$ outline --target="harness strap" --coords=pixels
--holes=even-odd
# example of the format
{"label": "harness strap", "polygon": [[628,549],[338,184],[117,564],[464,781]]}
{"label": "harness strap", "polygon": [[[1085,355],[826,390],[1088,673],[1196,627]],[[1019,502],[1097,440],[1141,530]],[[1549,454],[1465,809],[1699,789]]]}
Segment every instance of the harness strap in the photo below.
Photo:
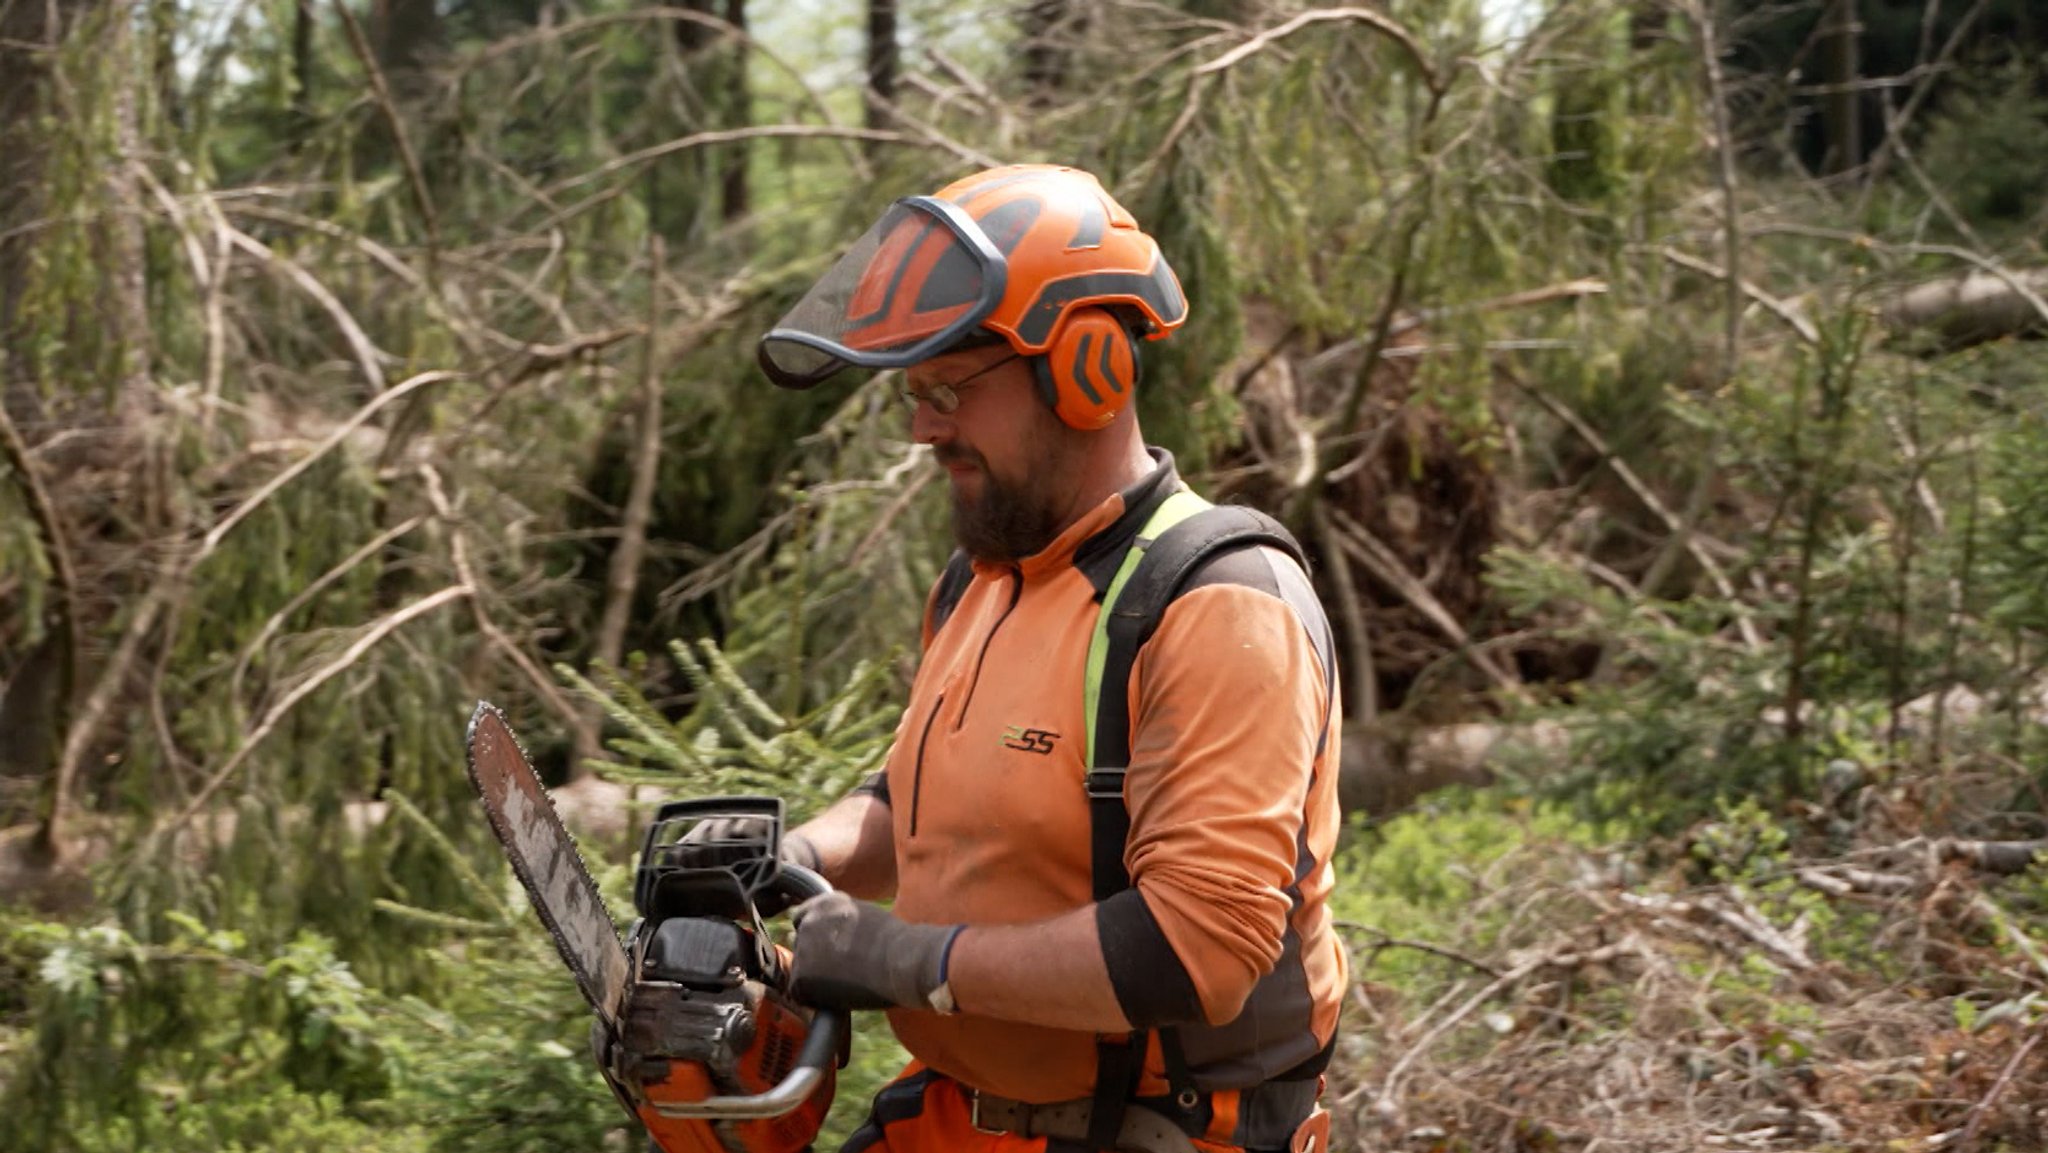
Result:
{"label": "harness strap", "polygon": [[936,585],[931,608],[931,632],[936,634],[948,620],[957,606],[973,576],[972,561],[964,550],[956,549],[950,556]]}
{"label": "harness strap", "polygon": [[1117,1138],[1125,1122],[1125,1115],[1142,1071],[1145,1036],[1143,1032],[1135,1032],[1121,1039],[1100,1039],[1097,1044],[1098,1072],[1085,1133],[1085,1142],[1090,1149],[1107,1151],[1117,1148]]}
{"label": "harness strap", "polygon": [[1100,902],[1131,886],[1122,858],[1130,829],[1123,788],[1130,760],[1131,721],[1127,689],[1138,653],[1156,630],[1169,604],[1200,565],[1223,551],[1266,544],[1302,561],[1299,546],[1276,520],[1251,508],[1209,505],[1185,491],[1168,498],[1147,523],[1108,588],[1090,646],[1085,687],[1089,771],[1084,782],[1090,805],[1094,899]]}
{"label": "harness strap", "polygon": [[[1128,689],[1137,654],[1157,629],[1168,606],[1198,568],[1221,552],[1259,545],[1277,547],[1307,567],[1298,545],[1276,519],[1241,506],[1213,506],[1188,491],[1169,494],[1146,522],[1106,590],[1089,649],[1085,685],[1087,773],[1083,783],[1089,801],[1093,897],[1099,903],[1132,886],[1123,858],[1131,827],[1123,788],[1130,761],[1131,725]],[[1147,1035],[1142,1030],[1123,1038],[1098,1041],[1098,1073],[1086,1143],[1094,1150],[1110,1150],[1141,1071]],[[1162,1055],[1176,1108],[1192,1115],[1202,1103],[1177,1029],[1159,1029]]]}

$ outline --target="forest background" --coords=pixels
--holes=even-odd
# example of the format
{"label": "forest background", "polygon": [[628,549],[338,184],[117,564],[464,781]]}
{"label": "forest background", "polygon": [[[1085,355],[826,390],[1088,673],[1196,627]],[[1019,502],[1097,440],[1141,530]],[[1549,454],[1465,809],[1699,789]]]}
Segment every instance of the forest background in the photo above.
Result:
{"label": "forest background", "polygon": [[[995,162],[1068,161],[1095,171],[1160,239],[1192,298],[1192,323],[1148,352],[1145,426],[1212,495],[1267,507],[1306,542],[1344,648],[1347,825],[1336,904],[1356,972],[1329,1092],[1343,1147],[1452,1150],[2041,1148],[2048,1140],[2043,758],[2048,669],[2048,327],[2048,18],[2029,0],[1543,0],[1489,12],[1467,0],[1321,8],[1275,0],[930,1],[374,0],[367,10],[306,0],[0,0],[0,1084],[9,1150],[637,1149],[585,1055],[583,1007],[512,883],[461,770],[463,721],[479,697],[509,710],[624,917],[636,825],[656,797],[767,790],[809,814],[878,763],[909,678],[920,601],[948,551],[942,482],[908,435],[889,377],[784,394],[752,367],[753,340],[889,201]],[[870,1026],[840,1089],[839,1136],[902,1055]]]}

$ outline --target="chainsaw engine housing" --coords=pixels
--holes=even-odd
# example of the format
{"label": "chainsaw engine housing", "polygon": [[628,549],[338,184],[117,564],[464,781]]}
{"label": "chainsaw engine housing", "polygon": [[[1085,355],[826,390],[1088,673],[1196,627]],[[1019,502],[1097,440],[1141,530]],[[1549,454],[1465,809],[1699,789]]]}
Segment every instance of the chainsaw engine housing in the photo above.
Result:
{"label": "chainsaw engine housing", "polygon": [[[815,1043],[813,1014],[790,998],[787,955],[772,943],[762,922],[762,909],[777,912],[825,886],[809,871],[783,868],[777,859],[782,804],[771,797],[673,803],[662,808],[649,828],[636,880],[635,899],[640,915],[626,943],[631,969],[616,1034],[599,1027],[593,1039],[599,1066],[622,1102],[641,1120],[664,1153],[793,1153],[809,1144],[822,1124],[835,1088],[832,1061],[825,1060],[821,1082],[779,1115],[753,1106],[792,1076]],[[707,821],[724,834],[715,839],[701,835]]]}

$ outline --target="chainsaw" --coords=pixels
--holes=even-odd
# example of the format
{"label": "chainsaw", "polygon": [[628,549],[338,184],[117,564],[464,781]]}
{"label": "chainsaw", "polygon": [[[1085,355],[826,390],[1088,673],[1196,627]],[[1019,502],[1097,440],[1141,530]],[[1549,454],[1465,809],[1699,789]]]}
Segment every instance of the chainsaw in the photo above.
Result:
{"label": "chainsaw", "polygon": [[793,1000],[787,952],[773,943],[764,921],[831,887],[816,872],[779,860],[783,811],[777,798],[744,797],[672,802],[660,808],[645,832],[634,887],[635,919],[623,944],[586,867],[501,712],[480,701],[468,729],[468,766],[494,832],[594,1014],[592,1049],[598,1068],[620,1102],[665,1153],[788,1153],[808,1144],[821,1126],[835,1090],[835,1067],[844,1065],[848,1025],[844,1012],[808,1009]]}

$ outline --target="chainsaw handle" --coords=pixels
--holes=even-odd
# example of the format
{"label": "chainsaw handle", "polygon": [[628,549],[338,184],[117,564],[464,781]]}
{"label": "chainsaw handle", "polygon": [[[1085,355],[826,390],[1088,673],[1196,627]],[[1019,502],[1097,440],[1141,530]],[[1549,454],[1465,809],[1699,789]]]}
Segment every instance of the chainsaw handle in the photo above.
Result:
{"label": "chainsaw handle", "polygon": [[[649,1102],[654,1111],[664,1118],[738,1120],[781,1117],[795,1110],[810,1098],[828,1076],[850,1030],[849,1014],[842,1009],[816,1009],[808,1035],[790,1072],[771,1089],[755,1095],[717,1096],[689,1102]],[[788,906],[833,891],[830,883],[812,869],[782,861],[777,878],[766,887],[789,899]]]}
{"label": "chainsaw handle", "polygon": [[845,1010],[820,1010],[815,1014],[810,1031],[793,1069],[775,1087],[760,1094],[740,1096],[715,1096],[696,1101],[680,1102],[649,1102],[650,1107],[662,1117],[680,1119],[744,1120],[781,1117],[799,1108],[823,1084],[836,1058],[841,1038],[849,1025]]}

